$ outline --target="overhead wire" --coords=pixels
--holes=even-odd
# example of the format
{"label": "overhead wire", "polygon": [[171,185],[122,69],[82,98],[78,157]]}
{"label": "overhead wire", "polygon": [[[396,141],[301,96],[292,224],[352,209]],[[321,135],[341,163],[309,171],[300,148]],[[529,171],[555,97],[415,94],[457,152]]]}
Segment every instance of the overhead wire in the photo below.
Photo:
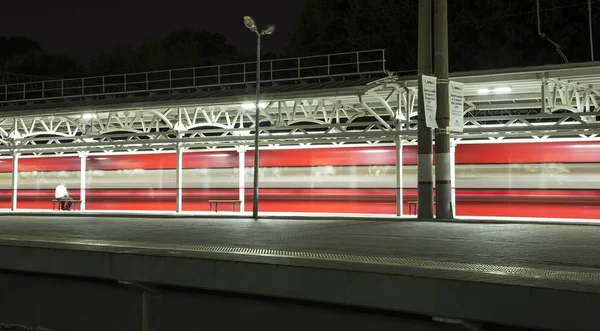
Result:
{"label": "overhead wire", "polygon": [[537,18],[538,35],[544,40],[550,42],[555,48],[557,52],[563,59],[565,63],[569,63],[568,59],[564,53],[562,51],[560,45],[548,37],[548,35],[541,30],[541,24],[540,11],[539,0],[536,0]]}

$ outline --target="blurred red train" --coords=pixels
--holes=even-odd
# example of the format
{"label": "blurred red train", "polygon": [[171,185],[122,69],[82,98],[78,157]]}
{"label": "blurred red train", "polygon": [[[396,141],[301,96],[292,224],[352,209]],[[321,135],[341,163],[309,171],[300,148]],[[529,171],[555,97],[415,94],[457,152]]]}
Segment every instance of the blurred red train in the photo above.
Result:
{"label": "blurred red train", "polygon": [[[480,144],[461,144],[456,147],[456,201],[457,215],[588,218],[600,218],[600,142],[595,141],[566,142]],[[357,147],[263,150],[260,159],[260,211],[279,212],[323,212],[395,214],[395,151],[393,146]],[[94,155],[87,157],[86,210],[175,210],[175,156],[173,152],[150,154]],[[209,211],[208,199],[237,199],[239,195],[239,155],[236,151],[189,152],[183,154],[183,211]],[[22,157],[19,162],[18,195],[18,208],[49,209],[55,186],[62,180],[66,180],[71,196],[80,197],[80,158],[76,156],[54,157]],[[406,203],[416,199],[416,146],[406,146],[403,150],[403,195],[405,214],[408,210]],[[0,208],[10,208],[12,159],[1,159],[0,164]],[[253,153],[250,149],[245,155],[246,211],[252,210]]]}

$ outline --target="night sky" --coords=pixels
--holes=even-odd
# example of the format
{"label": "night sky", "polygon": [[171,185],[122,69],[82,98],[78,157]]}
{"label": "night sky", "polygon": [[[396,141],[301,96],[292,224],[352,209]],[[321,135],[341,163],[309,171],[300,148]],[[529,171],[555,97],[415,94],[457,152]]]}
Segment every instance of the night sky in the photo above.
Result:
{"label": "night sky", "polygon": [[214,1],[192,0],[174,0],[164,1],[142,0],[113,0],[93,1],[71,0],[31,0],[29,1],[5,1],[0,9],[0,35],[9,36],[21,35],[38,40],[46,51],[65,53],[83,62],[96,53],[98,49],[111,47],[116,41],[136,48],[149,39],[159,39],[176,29],[186,27],[198,30],[203,29],[223,34],[232,45],[242,52],[251,54],[255,50],[256,38],[244,25],[242,18],[246,14],[254,17],[261,28],[274,23],[277,27],[275,34],[265,38],[262,45],[265,52],[281,52],[287,43],[289,34],[294,30],[297,13],[304,8],[306,0],[218,0]]}

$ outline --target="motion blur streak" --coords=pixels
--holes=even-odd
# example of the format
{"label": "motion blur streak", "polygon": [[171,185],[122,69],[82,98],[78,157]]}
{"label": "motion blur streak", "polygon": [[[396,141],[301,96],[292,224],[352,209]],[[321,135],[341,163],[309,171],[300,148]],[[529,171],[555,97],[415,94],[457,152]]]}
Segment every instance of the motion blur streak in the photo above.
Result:
{"label": "motion blur streak", "polygon": [[[594,218],[600,218],[600,143],[596,142],[558,142],[554,143],[498,144],[466,144],[456,146],[456,161],[457,215]],[[395,156],[393,147],[361,147],[265,150],[261,159],[260,183],[261,211],[374,213],[395,214]],[[101,155],[89,156],[87,160],[87,210],[175,210],[175,158],[173,153],[155,154]],[[238,153],[230,151],[213,152],[186,152],[183,158],[183,209],[189,211],[208,211],[208,199],[238,199]],[[54,187],[62,180],[66,180],[72,196],[79,197],[79,156],[22,158],[20,162],[18,208],[49,209]],[[408,202],[416,200],[416,147],[408,146],[404,148],[404,202],[406,211]],[[8,208],[10,204],[11,163],[6,159],[0,162],[0,208]],[[246,152],[246,210],[251,210],[251,198],[253,178],[252,153]]]}

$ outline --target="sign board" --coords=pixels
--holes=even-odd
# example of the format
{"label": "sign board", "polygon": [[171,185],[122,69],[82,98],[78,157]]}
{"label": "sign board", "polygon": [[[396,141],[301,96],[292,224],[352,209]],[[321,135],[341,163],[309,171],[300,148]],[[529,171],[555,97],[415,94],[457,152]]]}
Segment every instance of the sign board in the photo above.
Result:
{"label": "sign board", "polygon": [[426,126],[430,128],[436,128],[438,127],[436,119],[437,103],[436,92],[437,78],[431,76],[421,75],[423,90],[423,99],[426,123]]}
{"label": "sign board", "polygon": [[463,132],[464,120],[463,122],[464,110],[464,95],[463,90],[464,84],[462,83],[450,81],[449,84],[450,120],[449,130],[455,132]]}

